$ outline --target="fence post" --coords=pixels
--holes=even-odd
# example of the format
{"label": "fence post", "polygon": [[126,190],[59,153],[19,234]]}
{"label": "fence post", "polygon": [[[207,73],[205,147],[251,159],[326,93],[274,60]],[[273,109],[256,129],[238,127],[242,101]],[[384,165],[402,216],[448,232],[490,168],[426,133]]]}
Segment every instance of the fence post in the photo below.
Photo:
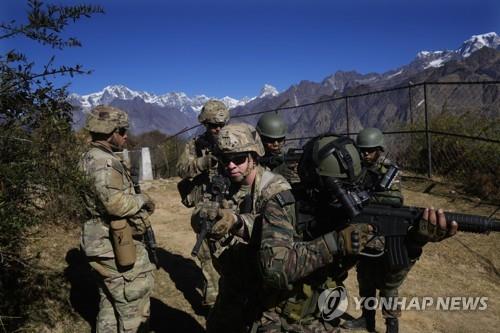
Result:
{"label": "fence post", "polygon": [[408,94],[409,108],[410,122],[412,126],[413,124],[413,119],[412,102],[412,97],[411,92],[412,84],[413,84],[410,80],[408,88]]}
{"label": "fence post", "polygon": [[428,177],[431,178],[432,176],[432,161],[431,140],[431,135],[429,127],[428,102],[427,104],[427,83],[424,82],[424,105],[425,121],[426,143],[427,147],[428,167]]}
{"label": "fence post", "polygon": [[347,131],[346,129],[347,136],[350,136],[350,132],[349,115],[348,97],[347,95],[345,98],[346,119],[346,123]]}

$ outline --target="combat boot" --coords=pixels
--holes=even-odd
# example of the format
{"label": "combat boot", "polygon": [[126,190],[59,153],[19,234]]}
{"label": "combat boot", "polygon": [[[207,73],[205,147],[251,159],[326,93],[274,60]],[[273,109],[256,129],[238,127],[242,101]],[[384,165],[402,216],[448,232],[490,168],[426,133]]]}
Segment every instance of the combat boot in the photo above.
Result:
{"label": "combat boot", "polygon": [[386,333],[398,333],[399,329],[399,327],[398,318],[387,318],[385,319],[386,327]]}
{"label": "combat boot", "polygon": [[366,330],[369,332],[375,332],[375,316],[376,310],[369,310],[363,309],[362,315],[358,318],[351,320],[343,321],[345,322],[341,325],[344,329],[351,330]]}

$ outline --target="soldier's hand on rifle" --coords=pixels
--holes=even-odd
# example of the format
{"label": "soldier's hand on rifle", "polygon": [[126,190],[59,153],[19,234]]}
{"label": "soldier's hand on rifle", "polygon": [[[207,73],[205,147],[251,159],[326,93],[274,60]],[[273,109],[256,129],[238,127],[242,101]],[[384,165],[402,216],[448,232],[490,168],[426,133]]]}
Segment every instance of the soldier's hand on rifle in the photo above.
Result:
{"label": "soldier's hand on rifle", "polygon": [[199,170],[203,171],[207,170],[216,166],[218,161],[216,157],[211,154],[208,154],[203,156],[196,159],[196,163]]}
{"label": "soldier's hand on rifle", "polygon": [[217,216],[217,220],[213,227],[211,232],[211,236],[216,239],[220,239],[231,231],[236,224],[238,218],[231,209],[220,209]]}
{"label": "soldier's hand on rifle", "polygon": [[144,202],[145,200],[143,207],[150,215],[153,214],[153,213],[155,209],[155,204],[151,197],[145,193],[140,194],[143,196],[144,196]]}
{"label": "soldier's hand on rifle", "polygon": [[355,255],[360,253],[363,249],[368,241],[369,237],[371,234],[372,228],[367,224],[352,224],[354,225],[349,225],[345,228],[339,231],[335,231],[328,233],[323,236],[325,243],[333,255]]}
{"label": "soldier's hand on rifle", "polygon": [[442,209],[436,211],[433,207],[425,209],[421,219],[418,224],[410,232],[410,239],[418,245],[422,246],[429,242],[438,242],[444,239],[452,236],[456,234],[459,225],[454,221],[447,223],[445,215]]}

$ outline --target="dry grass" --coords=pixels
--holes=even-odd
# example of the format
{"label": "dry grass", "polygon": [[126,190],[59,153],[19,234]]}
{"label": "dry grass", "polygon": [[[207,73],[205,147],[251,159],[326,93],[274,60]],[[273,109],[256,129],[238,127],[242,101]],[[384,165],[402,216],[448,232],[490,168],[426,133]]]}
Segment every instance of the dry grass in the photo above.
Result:
{"label": "dry grass", "polygon": [[[484,311],[427,311],[423,312],[409,311],[403,313],[401,332],[497,332],[500,324],[500,307],[498,295],[500,295],[500,234],[482,235],[460,234],[455,237],[440,243],[427,245],[423,256],[411,272],[400,291],[401,296],[488,296],[488,309]],[[199,293],[201,272],[189,254],[194,243],[194,238],[189,221],[190,211],[181,205],[176,188],[176,179],[154,181],[142,187],[157,201],[157,209],[152,219],[158,242],[161,268],[156,272],[156,283],[152,300],[152,325],[156,332],[202,332],[204,325],[204,310],[199,306],[201,298]],[[97,305],[94,286],[84,263],[77,254],[79,231],[78,227],[67,229],[59,227],[54,229],[38,229],[25,250],[27,255],[38,257],[39,270],[47,277],[55,276],[60,278],[55,286],[47,281],[40,281],[39,288],[57,288],[56,299],[50,299],[56,294],[50,293],[39,305],[38,310],[46,317],[45,321],[40,320],[39,315],[23,314],[30,317],[22,332],[90,332]],[[411,189],[404,190],[408,205],[441,207],[449,210],[486,215],[492,212],[492,207],[478,204],[477,200],[465,200],[457,196],[445,197],[414,191],[420,184],[409,184]],[[357,294],[355,273],[353,270],[346,282],[351,295]],[[377,331],[384,331],[382,317],[378,314]],[[355,316],[360,315],[354,311],[349,312]]]}

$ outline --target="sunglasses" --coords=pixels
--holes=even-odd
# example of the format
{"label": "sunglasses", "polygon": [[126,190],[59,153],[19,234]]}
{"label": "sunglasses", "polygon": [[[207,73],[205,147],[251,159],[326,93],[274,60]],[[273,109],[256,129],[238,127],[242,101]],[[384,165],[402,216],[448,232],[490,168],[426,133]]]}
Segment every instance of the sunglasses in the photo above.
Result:
{"label": "sunglasses", "polygon": [[207,123],[207,125],[210,129],[223,128],[225,125],[225,123]]}
{"label": "sunglasses", "polygon": [[124,136],[126,134],[127,130],[127,128],[120,128],[118,129],[118,133],[120,136]]}
{"label": "sunglasses", "polygon": [[274,138],[264,137],[265,136],[261,137],[263,143],[272,143],[276,142],[281,143],[285,141],[285,137],[278,138]]}
{"label": "sunglasses", "polygon": [[248,156],[248,153],[241,153],[243,154],[225,155],[221,156],[220,159],[224,165],[227,165],[231,163],[229,162],[232,162],[237,165],[243,164],[247,160]]}

